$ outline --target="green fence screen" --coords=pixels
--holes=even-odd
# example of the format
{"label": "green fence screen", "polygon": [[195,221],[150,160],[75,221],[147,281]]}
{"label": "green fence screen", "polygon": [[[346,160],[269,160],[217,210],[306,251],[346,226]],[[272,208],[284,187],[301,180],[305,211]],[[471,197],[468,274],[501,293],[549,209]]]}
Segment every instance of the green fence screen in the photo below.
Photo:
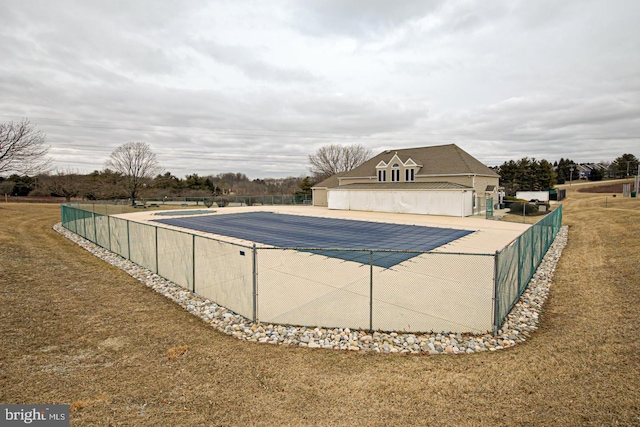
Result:
{"label": "green fence screen", "polygon": [[497,254],[496,267],[495,311],[494,334],[502,324],[512,308],[524,291],[547,251],[553,242],[562,225],[562,205],[536,223],[518,238]]}
{"label": "green fence screen", "polygon": [[293,248],[259,248],[214,239],[189,233],[102,214],[91,206],[85,211],[82,206],[68,204],[61,206],[62,223],[65,228],[179,285],[250,319],[276,323],[305,324],[309,326],[348,327],[367,329],[485,333],[493,328],[494,335],[524,291],[562,225],[562,205],[550,213],[503,249],[493,254],[471,254],[435,252],[416,253],[410,262],[399,264],[391,268],[382,268],[373,263],[376,257],[389,255],[371,250],[363,251],[371,261],[370,265],[316,254],[312,251]]}

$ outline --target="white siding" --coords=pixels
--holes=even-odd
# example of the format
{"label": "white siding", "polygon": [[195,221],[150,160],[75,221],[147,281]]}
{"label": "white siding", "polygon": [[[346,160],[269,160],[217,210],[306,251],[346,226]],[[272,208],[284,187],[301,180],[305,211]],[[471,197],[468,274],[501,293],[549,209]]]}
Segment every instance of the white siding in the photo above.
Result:
{"label": "white siding", "polygon": [[549,201],[549,191],[523,191],[521,192],[517,192],[516,195],[517,199],[530,200]]}
{"label": "white siding", "polygon": [[326,207],[327,205],[327,189],[325,188],[312,188],[312,194],[313,206],[317,206]]}
{"label": "white siding", "polygon": [[328,209],[387,212],[455,216],[462,217],[472,215],[473,203],[473,195],[472,191],[440,190],[423,190],[419,191],[399,190],[351,190],[329,189],[328,194]]}

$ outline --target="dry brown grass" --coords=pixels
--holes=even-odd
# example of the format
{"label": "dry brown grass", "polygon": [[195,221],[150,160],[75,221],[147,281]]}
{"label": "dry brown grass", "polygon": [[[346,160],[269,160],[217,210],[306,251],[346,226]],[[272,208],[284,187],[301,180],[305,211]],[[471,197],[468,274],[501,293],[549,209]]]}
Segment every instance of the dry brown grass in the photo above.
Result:
{"label": "dry brown grass", "polygon": [[[51,224],[60,220],[57,206],[0,204],[0,403],[75,403],[80,408],[72,414],[72,426],[140,425],[205,426],[355,425],[372,426],[400,425],[640,425],[640,270],[640,199],[617,199],[605,209],[603,196],[570,191],[565,202],[565,223],[570,226],[570,240],[556,272],[554,285],[542,317],[541,328],[526,343],[504,351],[463,356],[412,357],[317,350],[246,343],[221,334],[120,271],[100,261],[51,230]],[[188,354],[169,361],[167,349],[188,345]]]}
{"label": "dry brown grass", "polygon": [[188,347],[187,345],[183,345],[181,346],[173,347],[167,350],[167,359],[171,361],[183,356],[187,353]]}
{"label": "dry brown grass", "polygon": [[101,393],[101,394],[93,398],[71,402],[70,407],[70,413],[73,413],[88,407],[97,403],[107,401],[108,397],[105,393]]}
{"label": "dry brown grass", "polygon": [[592,193],[603,193],[612,195],[617,193],[618,197],[623,193],[623,184],[631,184],[633,185],[634,179],[621,179],[611,182],[607,182],[607,181],[582,185],[577,188],[577,191],[581,192]]}
{"label": "dry brown grass", "polygon": [[513,222],[520,223],[533,224],[539,221],[544,218],[544,215],[532,215],[526,216],[509,213],[507,213],[500,218],[501,221]]}

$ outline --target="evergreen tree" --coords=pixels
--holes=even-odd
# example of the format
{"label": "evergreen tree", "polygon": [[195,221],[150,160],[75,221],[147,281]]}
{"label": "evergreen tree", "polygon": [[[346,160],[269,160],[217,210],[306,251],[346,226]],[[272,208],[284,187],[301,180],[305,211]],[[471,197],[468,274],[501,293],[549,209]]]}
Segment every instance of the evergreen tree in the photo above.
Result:
{"label": "evergreen tree", "polygon": [[10,193],[15,196],[27,196],[35,187],[35,183],[34,178],[24,175],[13,174],[7,178],[7,181],[13,182],[13,187]]}
{"label": "evergreen tree", "polygon": [[603,179],[604,175],[603,170],[598,167],[594,167],[591,171],[589,176],[589,180],[592,181],[600,181]]}
{"label": "evergreen tree", "polygon": [[315,182],[311,180],[311,178],[307,176],[297,185],[301,189],[295,193],[298,194],[310,195],[312,194],[312,190],[311,189],[315,184]]}
{"label": "evergreen tree", "polygon": [[[558,177],[557,182],[559,184],[563,184],[569,181],[575,181],[579,179],[580,175],[578,170],[577,165],[573,160],[561,158],[558,164],[556,169],[556,173]],[[573,171],[570,169],[573,168]]]}
{"label": "evergreen tree", "polygon": [[499,167],[498,172],[500,176],[500,185],[504,187],[507,195],[513,196],[519,191],[542,191],[552,189],[556,183],[556,174],[551,163],[545,160],[530,159],[526,157],[517,161],[510,160]]}
{"label": "evergreen tree", "polygon": [[615,159],[611,166],[614,173],[616,177],[623,178],[636,175],[638,168],[638,158],[632,154],[623,154],[623,155]]}

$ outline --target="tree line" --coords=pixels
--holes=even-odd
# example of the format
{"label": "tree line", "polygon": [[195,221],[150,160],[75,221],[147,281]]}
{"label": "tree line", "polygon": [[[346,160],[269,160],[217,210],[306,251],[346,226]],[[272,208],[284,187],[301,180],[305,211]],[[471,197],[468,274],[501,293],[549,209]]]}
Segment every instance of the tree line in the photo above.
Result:
{"label": "tree line", "polygon": [[[234,194],[239,195],[277,195],[310,194],[315,180],[307,176],[282,178],[250,179],[244,174],[230,172],[204,176],[196,174],[187,175],[184,179],[163,171],[149,145],[143,142],[130,142],[117,147],[105,162],[105,169],[84,174],[71,170],[50,172],[50,161],[46,156],[49,147],[45,146],[45,135],[26,120],[0,124],[0,194],[9,194],[15,196],[58,196],[66,199],[81,198],[92,200],[129,198],[132,202],[141,197],[157,198],[166,197],[205,197]],[[2,176],[11,173],[8,177]]]}
{"label": "tree line", "polygon": [[[580,165],[572,160],[562,158],[552,164],[548,161],[525,157],[519,160],[510,160],[505,162],[500,166],[493,168],[500,176],[500,185],[504,188],[507,195],[513,196],[519,191],[540,191],[553,189],[556,184],[564,184],[568,182],[577,181],[582,178]],[[599,181],[605,178],[624,178],[635,175],[639,162],[638,158],[632,154],[627,153],[620,156],[610,163],[604,162],[593,164],[586,179],[593,181]]]}
{"label": "tree line", "polygon": [[[192,173],[183,179],[163,171],[149,145],[143,142],[130,142],[117,147],[105,162],[105,169],[83,174],[72,170],[52,172],[48,171],[49,160],[45,158],[48,148],[44,143],[45,136],[26,120],[19,123],[4,123],[0,128],[0,193],[18,196],[34,195],[41,196],[59,196],[69,200],[76,198],[96,200],[129,198],[133,204],[137,198],[192,197],[205,197],[231,195],[309,195],[314,184],[336,173],[347,171],[357,166],[371,157],[371,151],[360,145],[330,145],[322,147],[309,157],[311,176],[279,178],[250,179],[243,173],[231,172],[202,176]],[[15,172],[5,179],[1,173]]]}
{"label": "tree line", "polygon": [[[196,174],[188,175],[184,178],[178,178],[168,171],[149,179],[143,179],[140,186],[133,195],[133,200],[140,198],[189,197],[206,197],[230,195],[279,195],[310,194],[313,183],[309,177],[290,177],[282,178],[250,179],[242,173],[222,173],[215,175],[200,176]],[[43,173],[32,176],[13,174],[6,178],[0,177],[0,194],[8,194],[14,196],[46,196],[63,197],[67,200],[79,198],[91,200],[132,199],[132,184],[126,182],[126,178],[122,173],[106,168],[89,174],[83,174],[71,171],[62,171],[50,173]]]}
{"label": "tree line", "polygon": [[[335,174],[353,169],[373,156],[370,150],[359,144],[347,145],[332,144],[319,148],[315,153],[308,156],[310,176],[280,178],[250,179],[242,173],[229,172],[203,176],[193,174],[180,178],[163,171],[149,145],[143,142],[130,142],[117,147],[105,162],[105,169],[86,174],[70,171],[49,172],[50,162],[46,157],[48,148],[45,144],[45,135],[26,120],[0,124],[0,194],[23,195],[50,195],[64,197],[68,200],[79,197],[92,200],[129,198],[133,204],[136,198],[187,197],[205,197],[231,195],[277,195],[310,194],[313,185]],[[500,175],[500,184],[508,195],[514,195],[518,191],[536,191],[552,189],[556,185],[581,178],[579,165],[572,160],[562,158],[552,164],[548,161],[525,157],[519,160],[510,160],[493,169]],[[634,175],[638,169],[639,159],[632,154],[626,153],[609,163],[601,163],[590,169],[588,179],[595,181],[608,177],[622,178]],[[12,172],[6,179],[2,176]]]}

